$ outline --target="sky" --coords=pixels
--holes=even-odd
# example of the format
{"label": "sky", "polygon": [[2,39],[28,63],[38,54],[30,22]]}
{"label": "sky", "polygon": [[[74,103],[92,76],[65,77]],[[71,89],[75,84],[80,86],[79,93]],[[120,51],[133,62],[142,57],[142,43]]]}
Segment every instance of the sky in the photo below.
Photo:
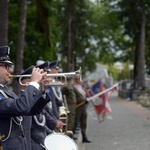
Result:
{"label": "sky", "polygon": [[97,0],[90,0],[91,2],[95,2]]}

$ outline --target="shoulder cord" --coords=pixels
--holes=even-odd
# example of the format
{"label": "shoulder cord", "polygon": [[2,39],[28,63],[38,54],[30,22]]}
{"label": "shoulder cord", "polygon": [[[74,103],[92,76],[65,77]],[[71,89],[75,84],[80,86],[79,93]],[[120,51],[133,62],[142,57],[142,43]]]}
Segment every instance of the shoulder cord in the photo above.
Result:
{"label": "shoulder cord", "polygon": [[[40,123],[35,115],[33,117],[37,125],[41,126],[45,128],[46,124],[44,123],[46,123],[46,119],[44,115],[42,115],[43,117],[43,119],[41,123]],[[45,150],[45,146],[41,143],[39,143],[41,147],[43,147]]]}
{"label": "shoulder cord", "polygon": [[52,101],[48,102],[46,106],[48,109],[52,109],[52,102],[50,102]]}
{"label": "shoulder cord", "polygon": [[[23,117],[21,116],[19,117],[18,115],[17,117],[13,118],[13,117],[10,118],[10,122],[9,131],[7,136],[3,141],[2,139],[3,142],[7,140],[10,136],[12,127],[12,121],[14,121],[14,123],[15,123],[21,127],[22,130],[22,124],[21,124],[23,120]],[[9,98],[8,97],[4,92],[3,90],[0,90],[0,94],[1,92],[2,94],[5,98]],[[14,119],[16,118],[16,120]]]}
{"label": "shoulder cord", "polygon": [[[4,141],[8,140],[8,138],[10,137],[10,134],[11,134],[11,129],[12,129],[12,121],[14,121],[18,125],[21,126],[21,124],[23,120],[23,117],[21,116],[21,117],[16,117],[16,119],[18,120],[16,121],[13,117],[10,118],[10,127],[9,127],[9,131],[7,137],[4,140],[2,140],[3,143]],[[17,121],[18,121],[18,122]]]}
{"label": "shoulder cord", "polygon": [[62,101],[62,93],[61,92],[59,87],[58,89],[60,90],[58,92],[60,93],[58,95],[55,89],[56,88],[52,86],[52,91],[53,89],[54,94],[58,100]]}
{"label": "shoulder cord", "polygon": [[[15,120],[12,116],[13,121],[18,125],[21,125],[22,120],[23,122],[23,117],[21,116],[17,117],[19,116],[15,117],[17,119]],[[17,121],[16,122],[16,120],[17,120]]]}
{"label": "shoulder cord", "polygon": [[45,126],[46,120],[44,115],[42,115],[43,119],[42,122],[39,122],[36,116],[34,115],[33,117],[37,125],[41,126]]}

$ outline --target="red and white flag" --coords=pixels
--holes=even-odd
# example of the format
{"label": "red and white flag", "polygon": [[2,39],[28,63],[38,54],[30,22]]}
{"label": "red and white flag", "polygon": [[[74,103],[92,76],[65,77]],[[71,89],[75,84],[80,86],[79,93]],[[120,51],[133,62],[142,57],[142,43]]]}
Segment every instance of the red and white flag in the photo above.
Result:
{"label": "red and white flag", "polygon": [[[112,91],[116,89],[116,86],[110,87],[112,88],[106,89],[106,88],[105,84],[100,81],[96,82],[89,90],[88,88],[87,94],[88,92],[89,98],[87,99],[89,102],[90,100],[93,105],[95,109],[99,122],[102,122],[106,116],[110,114],[112,110],[111,111],[110,100],[110,95]],[[99,92],[97,93],[93,91],[98,91],[97,88],[98,90],[99,88]],[[95,89],[96,87],[96,90]]]}

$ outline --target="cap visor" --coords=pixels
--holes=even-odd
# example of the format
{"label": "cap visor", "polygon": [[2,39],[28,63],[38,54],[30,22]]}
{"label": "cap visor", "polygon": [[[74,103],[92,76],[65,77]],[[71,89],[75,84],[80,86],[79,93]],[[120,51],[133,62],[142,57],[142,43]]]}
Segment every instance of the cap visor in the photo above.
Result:
{"label": "cap visor", "polygon": [[13,64],[11,61],[7,60],[5,61],[0,61],[1,62],[6,63]]}

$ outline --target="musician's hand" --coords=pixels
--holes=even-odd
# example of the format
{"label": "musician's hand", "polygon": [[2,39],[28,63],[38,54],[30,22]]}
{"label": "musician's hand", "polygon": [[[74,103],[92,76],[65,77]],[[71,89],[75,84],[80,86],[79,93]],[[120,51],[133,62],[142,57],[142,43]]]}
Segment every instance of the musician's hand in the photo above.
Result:
{"label": "musician's hand", "polygon": [[46,76],[41,80],[40,84],[40,88],[42,92],[44,92],[50,84],[52,82],[51,79]]}
{"label": "musician's hand", "polygon": [[36,82],[40,84],[41,81],[46,75],[48,73],[43,71],[45,70],[37,68],[33,68],[32,74],[31,77],[31,82]]}
{"label": "musician's hand", "polygon": [[56,128],[59,129],[63,127],[65,125],[62,121],[58,120],[57,121]]}

